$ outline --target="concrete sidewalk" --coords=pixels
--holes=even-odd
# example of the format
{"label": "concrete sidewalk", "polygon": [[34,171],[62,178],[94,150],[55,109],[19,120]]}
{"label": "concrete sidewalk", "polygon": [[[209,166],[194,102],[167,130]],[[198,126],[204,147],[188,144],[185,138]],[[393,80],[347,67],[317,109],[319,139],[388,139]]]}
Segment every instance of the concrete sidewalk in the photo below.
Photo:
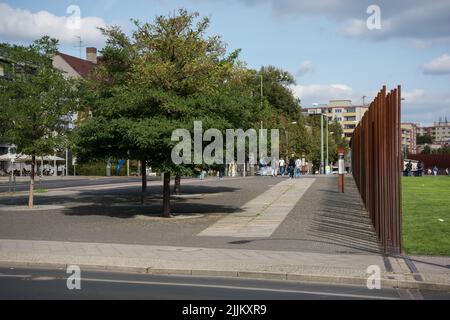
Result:
{"label": "concrete sidewalk", "polygon": [[450,258],[438,258],[433,264],[433,258],[420,258],[421,264],[427,267],[420,267],[419,272],[424,280],[418,282],[402,258],[385,257],[378,255],[346,254],[329,254],[305,252],[293,252],[258,250],[204,248],[188,247],[160,246],[48,241],[19,240],[0,240],[0,266],[22,266],[65,267],[69,265],[78,265],[85,270],[98,269],[155,274],[175,274],[205,276],[219,276],[304,281],[366,285],[368,276],[366,272],[369,266],[374,265],[380,267],[382,278],[381,283],[382,287],[393,287],[450,291],[450,278],[448,266]]}

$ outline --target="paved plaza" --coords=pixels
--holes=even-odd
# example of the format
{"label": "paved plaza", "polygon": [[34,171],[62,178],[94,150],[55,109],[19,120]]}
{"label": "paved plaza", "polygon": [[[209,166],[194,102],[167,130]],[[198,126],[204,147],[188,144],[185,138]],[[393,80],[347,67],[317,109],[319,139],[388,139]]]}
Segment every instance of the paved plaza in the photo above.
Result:
{"label": "paved plaza", "polygon": [[[379,267],[386,285],[416,288],[415,276],[403,258],[383,257],[373,229],[351,176],[346,178],[346,193],[337,193],[337,177],[306,176],[299,179],[290,179],[283,177],[254,177],[198,180],[188,179],[182,181],[182,194],[171,198],[174,219],[162,218],[161,180],[150,180],[145,205],[140,205],[140,189],[138,181],[116,181],[112,183],[56,188],[36,196],[37,209],[32,211],[18,209],[25,207],[27,198],[25,193],[12,196],[4,193],[0,197],[0,264],[61,266],[76,264],[92,268],[115,269],[151,273],[213,275],[336,282],[362,284],[367,277],[367,268],[373,264]],[[448,258],[414,257],[424,284],[431,286],[439,283],[444,286],[450,282]]]}

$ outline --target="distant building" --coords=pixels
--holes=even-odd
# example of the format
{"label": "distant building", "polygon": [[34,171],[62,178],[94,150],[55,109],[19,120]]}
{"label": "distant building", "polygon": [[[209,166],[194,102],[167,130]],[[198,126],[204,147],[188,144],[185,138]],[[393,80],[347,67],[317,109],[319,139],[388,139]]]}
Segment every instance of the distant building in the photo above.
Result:
{"label": "distant building", "polygon": [[[62,53],[59,53],[53,57],[52,63],[54,68],[59,70],[63,72],[66,76],[79,79],[86,79],[95,67],[97,63],[97,49],[93,47],[87,47],[86,50],[86,60],[82,59]],[[81,121],[85,118],[86,114],[82,113],[80,114],[75,114],[71,116],[69,127],[72,129],[77,121]]]}
{"label": "distant building", "polygon": [[402,150],[407,150],[408,155],[409,154],[417,154],[417,135],[419,131],[419,127],[418,124],[412,123],[403,123],[401,124],[402,134]]}
{"label": "distant building", "polygon": [[441,120],[437,122],[434,122],[433,126],[421,127],[418,128],[418,135],[422,136],[427,135],[431,136],[432,139],[435,144],[444,145],[450,143],[450,122],[448,122],[446,118],[443,122],[441,118]]}
{"label": "distant building", "polygon": [[446,118],[445,121],[434,122],[433,127],[434,135],[433,133],[434,141],[437,143],[446,143],[450,142],[450,122],[448,122]]}
{"label": "distant building", "polygon": [[369,107],[367,106],[358,106],[352,105],[352,100],[330,100],[328,104],[318,105],[306,108],[303,108],[303,112],[305,115],[320,114],[326,114],[329,120],[335,120],[340,123],[343,129],[345,137],[350,139],[352,135],[354,130],[358,124]]}
{"label": "distant building", "polygon": [[87,78],[92,70],[94,69],[97,63],[97,49],[89,46],[86,50],[86,60],[82,59],[62,53],[59,53],[53,57],[53,67],[63,72],[68,76],[76,78]]}

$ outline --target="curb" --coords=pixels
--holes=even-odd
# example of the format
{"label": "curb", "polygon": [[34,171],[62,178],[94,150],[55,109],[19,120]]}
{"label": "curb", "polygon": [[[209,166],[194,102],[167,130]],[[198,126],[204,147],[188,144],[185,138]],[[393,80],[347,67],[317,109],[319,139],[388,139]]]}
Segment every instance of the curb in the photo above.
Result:
{"label": "curb", "polygon": [[[274,280],[278,280],[319,283],[325,283],[366,286],[367,279],[362,277],[339,276],[306,274],[253,271],[208,270],[196,269],[171,269],[144,267],[122,266],[100,265],[90,265],[76,264],[82,269],[89,271],[105,271],[125,273],[133,273],[155,275],[196,276],[213,277],[227,277],[249,279]],[[381,283],[382,287],[386,287],[404,289],[410,289],[440,291],[450,292],[450,284],[445,284],[434,282],[402,280],[382,278]],[[57,269],[65,269],[71,264],[28,262],[0,261],[0,267],[10,267],[19,268],[23,267]]]}

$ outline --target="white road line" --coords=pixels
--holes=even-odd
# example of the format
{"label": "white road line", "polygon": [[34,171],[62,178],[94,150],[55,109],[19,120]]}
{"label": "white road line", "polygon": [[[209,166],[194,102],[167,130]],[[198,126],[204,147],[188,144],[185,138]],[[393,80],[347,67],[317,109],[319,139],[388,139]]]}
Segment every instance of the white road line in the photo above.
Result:
{"label": "white road line", "polygon": [[[209,288],[224,289],[234,290],[253,291],[275,292],[282,293],[305,294],[323,296],[343,297],[363,299],[392,300],[399,300],[399,298],[365,295],[344,293],[340,293],[316,291],[296,290],[263,288],[238,286],[216,285],[205,284],[185,283],[162,282],[154,281],[144,281],[122,280],[107,279],[87,278],[82,278],[81,281],[84,282],[117,283],[126,284],[151,285],[177,286],[184,287]],[[0,274],[0,278],[30,278],[34,281],[41,280],[39,281],[45,280],[49,281],[58,280],[66,280],[66,278],[55,278],[51,277],[47,278],[38,277],[34,278],[30,275],[14,275]]]}
{"label": "white road line", "polygon": [[282,293],[308,294],[313,295],[327,296],[344,297],[366,299],[399,300],[399,298],[365,295],[342,293],[325,292],[317,291],[296,290],[263,288],[238,286],[216,285],[203,284],[183,283],[162,282],[152,281],[143,281],[121,280],[106,279],[86,278],[82,278],[81,281],[94,282],[117,283],[131,284],[154,285],[176,286],[187,287],[211,288],[236,290],[255,291],[277,292]]}

